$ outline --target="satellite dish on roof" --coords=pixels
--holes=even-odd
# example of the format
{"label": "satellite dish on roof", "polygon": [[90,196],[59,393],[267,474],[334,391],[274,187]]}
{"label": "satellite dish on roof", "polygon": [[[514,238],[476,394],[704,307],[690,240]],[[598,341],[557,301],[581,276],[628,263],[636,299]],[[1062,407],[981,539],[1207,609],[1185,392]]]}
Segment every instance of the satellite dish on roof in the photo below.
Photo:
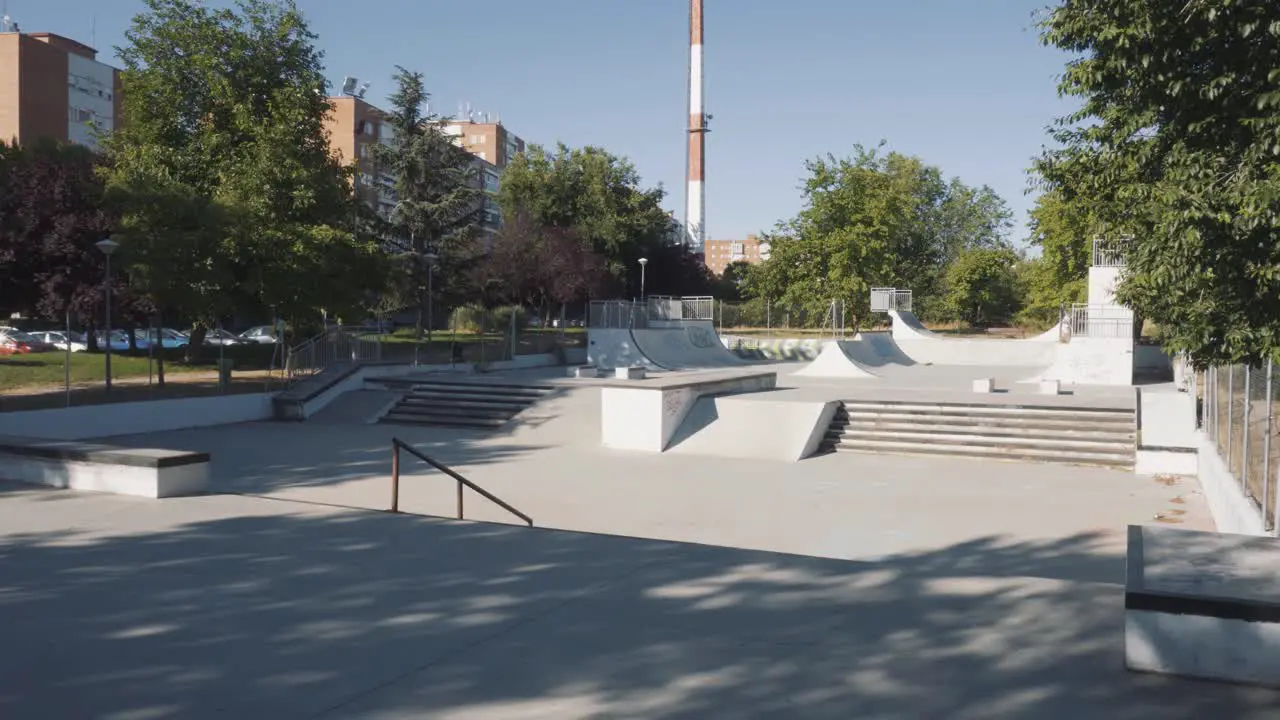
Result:
{"label": "satellite dish on roof", "polygon": [[371,83],[367,82],[361,84],[356,93],[356,97],[363,99],[366,93],[369,88]]}
{"label": "satellite dish on roof", "polygon": [[355,91],[358,83],[358,79],[354,77],[345,77],[343,83],[341,91],[343,95],[352,95]]}

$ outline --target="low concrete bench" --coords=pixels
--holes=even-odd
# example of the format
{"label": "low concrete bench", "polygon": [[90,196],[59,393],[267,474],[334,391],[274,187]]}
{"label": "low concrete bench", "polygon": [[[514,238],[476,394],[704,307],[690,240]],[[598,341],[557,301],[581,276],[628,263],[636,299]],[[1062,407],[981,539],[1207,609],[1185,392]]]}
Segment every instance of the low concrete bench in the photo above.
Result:
{"label": "low concrete bench", "polygon": [[199,494],[208,490],[210,456],[206,453],[153,449],[124,448],[100,443],[0,436],[0,479],[68,489],[94,491],[153,498],[160,498]]}
{"label": "low concrete bench", "polygon": [[666,449],[676,431],[697,400],[704,396],[754,392],[776,388],[777,372],[736,369],[638,380],[612,380],[603,384],[601,390],[602,444],[610,448],[661,452]]}
{"label": "low concrete bench", "polygon": [[1280,539],[1146,526],[1130,526],[1128,538],[1128,566],[1125,596],[1125,663],[1130,670],[1280,687],[1280,574]]}
{"label": "low concrete bench", "polygon": [[595,378],[600,376],[601,372],[597,366],[591,365],[579,365],[570,369],[570,377],[581,378]]}

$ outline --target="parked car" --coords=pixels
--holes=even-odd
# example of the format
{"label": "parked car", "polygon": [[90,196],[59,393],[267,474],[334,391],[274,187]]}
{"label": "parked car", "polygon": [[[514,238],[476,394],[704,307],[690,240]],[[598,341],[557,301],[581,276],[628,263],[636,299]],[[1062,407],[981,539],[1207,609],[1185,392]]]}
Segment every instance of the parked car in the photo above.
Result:
{"label": "parked car", "polygon": [[228,346],[248,344],[249,341],[226,330],[212,329],[207,332],[204,341],[205,345],[224,346]]}
{"label": "parked car", "polygon": [[[110,340],[109,344],[112,351],[127,351],[130,347],[128,335],[122,330],[112,330],[110,333]],[[105,335],[101,332],[97,334],[98,344],[100,348],[108,344]],[[145,348],[145,336],[137,344],[138,347]]]}
{"label": "parked car", "polygon": [[70,345],[70,352],[83,352],[87,350],[87,340],[81,333],[61,331],[42,331],[29,333],[38,340],[53,345],[57,348],[66,351]]}
{"label": "parked car", "polygon": [[240,339],[248,343],[271,344],[278,342],[274,327],[270,326],[258,326],[249,329],[239,335]]}
{"label": "parked car", "polygon": [[0,355],[8,355],[50,352],[57,349],[54,345],[40,340],[29,334],[10,327],[0,327]]}
{"label": "parked car", "polygon": [[146,348],[153,344],[158,334],[160,346],[165,349],[184,348],[188,346],[190,341],[187,335],[171,328],[160,328],[156,330],[144,328],[133,331],[139,348]]}

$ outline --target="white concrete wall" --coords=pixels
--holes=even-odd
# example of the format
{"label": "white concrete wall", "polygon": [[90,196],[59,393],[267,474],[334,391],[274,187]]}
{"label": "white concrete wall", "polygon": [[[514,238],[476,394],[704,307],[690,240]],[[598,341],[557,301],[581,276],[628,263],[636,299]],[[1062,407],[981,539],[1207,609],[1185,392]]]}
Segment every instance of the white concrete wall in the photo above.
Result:
{"label": "white concrete wall", "polygon": [[109,493],[157,499],[205,493],[209,484],[209,463],[199,463],[159,468],[124,465],[96,462],[70,461],[0,453],[0,479],[66,489]]}
{"label": "white concrete wall", "polygon": [[1157,345],[1139,344],[1135,346],[1134,355],[1135,368],[1146,370],[1161,370],[1172,373],[1173,365],[1171,356],[1161,347]]}
{"label": "white concrete wall", "polygon": [[1196,677],[1280,687],[1280,624],[1148,611],[1125,610],[1125,636],[1126,666],[1132,670]]}
{"label": "white concrete wall", "polygon": [[924,364],[949,365],[1036,367],[1049,366],[1054,360],[1060,343],[1007,339],[947,338],[895,339],[898,349],[913,361]]}
{"label": "white concrete wall", "polygon": [[616,449],[662,452],[666,449],[699,397],[706,395],[755,392],[776,387],[777,377],[775,372],[744,377],[728,377],[708,380],[695,385],[665,387],[661,385],[645,385],[638,381],[635,387],[621,386],[606,386],[601,388],[601,441],[604,446]]}
{"label": "white concrete wall", "polygon": [[1088,305],[1095,306],[1116,305],[1115,296],[1115,289],[1120,279],[1122,267],[1090,267],[1088,277]]}
{"label": "white concrete wall", "polygon": [[31,411],[0,413],[0,434],[40,438],[73,440],[166,431],[187,428],[266,420],[272,416],[271,394],[236,394],[222,396],[109,404]]}
{"label": "white concrete wall", "polygon": [[1139,388],[1140,445],[1145,446],[1180,448],[1196,448],[1198,444],[1196,429],[1196,400],[1190,393],[1176,391],[1173,387]]}
{"label": "white concrete wall", "polygon": [[1056,350],[1056,358],[1051,366],[1035,379],[1053,379],[1068,384],[1133,385],[1133,343],[1131,339],[1118,338],[1074,337],[1067,343],[1044,344]]}
{"label": "white concrete wall", "polygon": [[839,406],[839,402],[782,402],[753,399],[749,396],[701,397],[686,416],[668,451],[672,453],[795,462],[814,454],[823,439]]}
{"label": "white concrete wall", "polygon": [[1226,463],[1218,453],[1216,443],[1202,433],[1197,433],[1199,446],[1198,457],[1198,478],[1218,532],[1254,535],[1265,535],[1262,513],[1245,494],[1238,481],[1229,470]]}

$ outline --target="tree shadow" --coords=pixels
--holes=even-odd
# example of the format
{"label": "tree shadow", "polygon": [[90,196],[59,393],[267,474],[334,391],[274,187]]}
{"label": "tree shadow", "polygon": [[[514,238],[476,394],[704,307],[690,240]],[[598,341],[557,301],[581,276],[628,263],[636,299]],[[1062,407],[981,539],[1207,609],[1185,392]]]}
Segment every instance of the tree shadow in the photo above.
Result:
{"label": "tree shadow", "polygon": [[0,652],[0,716],[8,718],[131,715],[185,717],[433,716],[562,717],[1077,718],[1087,716],[1134,719],[1268,716],[1280,696],[1272,692],[1127,674],[1121,664],[1123,571],[1092,534],[1027,543],[996,536],[862,563],[669,542],[399,516],[234,498],[201,498],[164,502],[170,521],[143,505],[71,528],[6,536],[0,544],[1,606],[9,622]]}

